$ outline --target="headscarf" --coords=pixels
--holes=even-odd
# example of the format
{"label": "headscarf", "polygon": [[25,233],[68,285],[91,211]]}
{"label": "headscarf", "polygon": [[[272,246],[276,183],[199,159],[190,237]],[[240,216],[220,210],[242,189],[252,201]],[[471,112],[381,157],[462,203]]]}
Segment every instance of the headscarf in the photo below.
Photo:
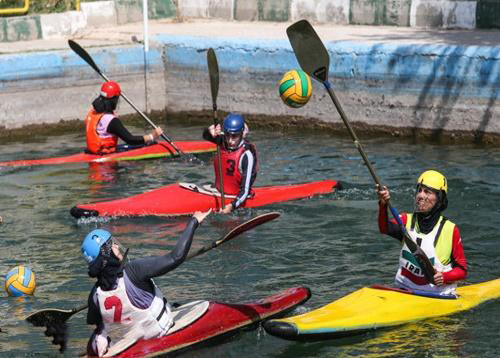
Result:
{"label": "headscarf", "polygon": [[88,271],[89,276],[93,278],[97,278],[97,282],[96,285],[105,291],[108,291],[114,289],[118,278],[123,276],[123,271],[126,260],[126,257],[128,253],[128,248],[122,260],[118,259],[112,250],[113,240],[110,240],[101,247],[99,255],[93,262],[89,264]]}
{"label": "headscarf", "polygon": [[92,102],[92,105],[94,109],[97,113],[108,113],[113,114],[117,106],[119,98],[119,96],[118,96],[111,98],[105,98],[104,96],[100,95]]}

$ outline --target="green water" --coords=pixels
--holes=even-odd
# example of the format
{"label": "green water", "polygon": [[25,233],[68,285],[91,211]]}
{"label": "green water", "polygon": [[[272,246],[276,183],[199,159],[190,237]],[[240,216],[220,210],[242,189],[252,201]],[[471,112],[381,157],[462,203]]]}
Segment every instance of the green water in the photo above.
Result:
{"label": "green water", "polygon": [[[398,263],[399,245],[395,240],[379,234],[376,223],[377,205],[371,177],[350,140],[322,135],[280,133],[256,130],[251,133],[260,153],[260,170],[256,185],[275,185],[334,178],[343,182],[345,188],[338,193],[239,212],[231,216],[211,215],[196,233],[194,245],[202,245],[218,238],[235,225],[255,215],[274,210],[281,212],[281,217],[191,261],[156,281],[170,300],[182,302],[198,299],[238,302],[262,297],[293,286],[308,285],[314,295],[299,311],[316,308],[363,286],[378,283],[391,283]],[[172,248],[185,225],[186,218],[159,218],[149,217],[77,222],[69,215],[69,209],[77,203],[128,196],[177,181],[209,183],[214,175],[209,155],[203,155],[199,164],[164,159],[121,163],[114,166],[91,168],[85,164],[0,169],[0,188],[1,212],[4,222],[0,227],[0,275],[5,275],[10,268],[19,264],[29,264],[37,275],[37,296],[26,299],[8,298],[5,292],[0,293],[0,329],[0,357],[60,357],[43,333],[43,329],[32,327],[22,320],[27,314],[45,307],[73,308],[84,303],[92,284],[86,273],[86,266],[80,255],[79,246],[86,233],[97,227],[109,230],[131,249],[131,257],[160,254]],[[499,241],[500,149],[469,146],[450,146],[403,143],[388,139],[362,139],[364,146],[380,177],[392,189],[393,205],[401,211],[411,210],[416,177],[425,169],[436,168],[448,176],[450,190],[447,215],[460,226],[470,270],[467,283],[499,278]],[[262,328],[242,333],[221,344],[184,353],[188,357],[496,357],[500,348],[498,337],[500,302],[491,302],[465,313],[445,318],[431,320],[347,339],[312,343],[289,342],[267,335]],[[44,138],[36,142],[0,145],[0,161],[68,155],[80,150],[84,138],[76,135]],[[66,356],[73,357],[83,350],[92,328],[85,325],[85,314],[78,314],[70,320],[70,341]],[[171,138],[196,140],[200,138],[201,128],[175,128],[168,128]]]}

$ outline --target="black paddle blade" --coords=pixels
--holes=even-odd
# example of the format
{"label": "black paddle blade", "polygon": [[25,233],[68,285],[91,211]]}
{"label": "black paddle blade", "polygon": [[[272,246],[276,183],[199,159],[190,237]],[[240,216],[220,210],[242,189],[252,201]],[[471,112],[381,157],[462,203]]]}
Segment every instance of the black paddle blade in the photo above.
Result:
{"label": "black paddle blade", "polygon": [[287,28],[286,32],[297,59],[302,69],[311,76],[322,83],[328,81],[329,61],[329,55],[324,45],[310,23],[306,20],[300,20]]}
{"label": "black paddle blade", "polygon": [[[37,327],[45,327],[46,329],[44,333],[47,337],[52,337],[52,344],[60,346],[59,350],[61,353],[65,351],[67,347],[68,335],[68,328],[66,321],[74,314],[82,309],[82,307],[71,310],[45,309],[37,312],[27,317],[25,320]],[[85,309],[88,306],[84,306]]]}
{"label": "black paddle blade", "polygon": [[43,327],[48,325],[53,322],[60,322],[62,323],[68,320],[75,312],[72,310],[48,309],[43,309],[32,314],[24,319],[31,324],[36,327]]}
{"label": "black paddle blade", "polygon": [[219,85],[219,71],[218,64],[215,52],[212,47],[208,49],[207,56],[207,60],[209,72],[211,92],[213,105],[216,111],[216,101],[218,93]]}
{"label": "black paddle blade", "polygon": [[68,40],[68,44],[70,48],[86,62],[100,75],[104,77],[103,73],[100,70],[86,50],[82,48],[79,44],[72,40]]}

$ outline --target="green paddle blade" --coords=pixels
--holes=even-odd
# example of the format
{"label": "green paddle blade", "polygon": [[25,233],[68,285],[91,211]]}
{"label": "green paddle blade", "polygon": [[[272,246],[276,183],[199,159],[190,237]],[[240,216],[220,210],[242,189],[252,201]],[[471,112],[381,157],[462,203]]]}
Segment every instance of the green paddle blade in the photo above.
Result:
{"label": "green paddle blade", "polygon": [[310,23],[306,20],[300,20],[287,28],[286,32],[297,59],[302,69],[312,77],[321,82],[325,82],[328,81],[329,60],[329,56],[327,51],[321,40]]}

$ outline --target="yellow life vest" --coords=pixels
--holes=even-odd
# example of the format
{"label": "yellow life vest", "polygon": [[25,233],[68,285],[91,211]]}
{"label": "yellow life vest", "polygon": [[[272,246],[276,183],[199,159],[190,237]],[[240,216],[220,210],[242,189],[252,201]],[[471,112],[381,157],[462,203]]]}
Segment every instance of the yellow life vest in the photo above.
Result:
{"label": "yellow life vest", "polygon": [[[455,224],[446,218],[441,216],[436,224],[436,225],[440,225],[434,239],[434,246],[435,254],[437,258],[443,266],[447,266],[451,262],[451,258],[453,239],[453,235]],[[413,231],[419,234],[418,224],[415,215],[408,213],[407,218],[406,227],[408,231]],[[428,257],[434,257],[433,253],[426,253],[427,255],[432,254]],[[418,235],[417,237],[417,243],[420,247],[420,243],[418,243]]]}

